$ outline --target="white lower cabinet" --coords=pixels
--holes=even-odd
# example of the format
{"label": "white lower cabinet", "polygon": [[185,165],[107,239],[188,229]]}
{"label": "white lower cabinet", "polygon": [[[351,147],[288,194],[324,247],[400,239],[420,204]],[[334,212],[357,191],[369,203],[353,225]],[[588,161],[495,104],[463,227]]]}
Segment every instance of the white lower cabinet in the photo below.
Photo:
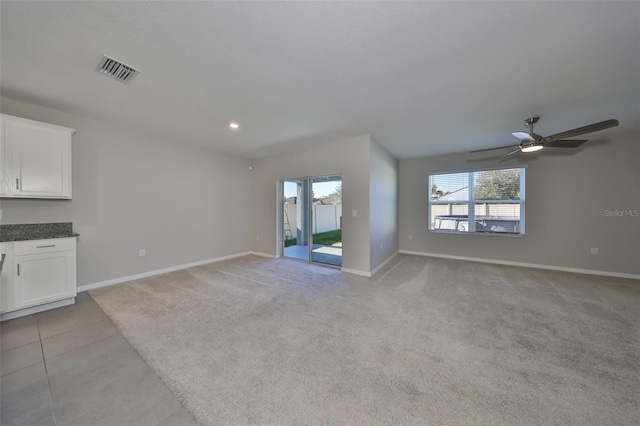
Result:
{"label": "white lower cabinet", "polygon": [[2,243],[4,250],[7,254],[2,274],[2,293],[1,314],[74,297],[76,296],[76,238],[60,238],[56,239],[23,241],[10,243]]}
{"label": "white lower cabinet", "polygon": [[9,242],[7,243],[0,243],[0,253],[5,256],[0,276],[0,314],[12,310],[13,304],[13,243]]}

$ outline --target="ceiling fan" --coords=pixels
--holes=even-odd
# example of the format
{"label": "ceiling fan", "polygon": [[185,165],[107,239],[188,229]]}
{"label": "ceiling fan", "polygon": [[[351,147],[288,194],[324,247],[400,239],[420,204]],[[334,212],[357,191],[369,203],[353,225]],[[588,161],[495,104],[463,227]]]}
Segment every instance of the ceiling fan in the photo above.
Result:
{"label": "ceiling fan", "polygon": [[520,144],[470,151],[473,153],[510,148],[517,148],[499,157],[499,160],[520,152],[529,153],[539,151],[545,148],[577,148],[588,140],[582,139],[569,140],[564,138],[569,138],[617,126],[619,125],[618,120],[612,119],[569,130],[545,137],[544,137],[533,132],[533,125],[538,122],[539,117],[526,118],[525,122],[529,127],[529,132],[514,132],[511,134],[520,140]]}

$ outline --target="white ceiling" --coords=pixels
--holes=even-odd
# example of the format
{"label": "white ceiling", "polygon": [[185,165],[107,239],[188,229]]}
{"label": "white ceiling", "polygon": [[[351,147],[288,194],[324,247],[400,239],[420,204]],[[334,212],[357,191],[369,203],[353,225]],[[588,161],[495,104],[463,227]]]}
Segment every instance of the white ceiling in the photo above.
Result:
{"label": "white ceiling", "polygon": [[[535,132],[546,135],[611,118],[619,119],[622,126],[601,132],[640,132],[640,2],[630,2],[166,2],[0,2],[1,23],[1,88],[3,96],[138,128],[188,143],[194,143],[252,158],[345,136],[369,133],[398,158],[449,153],[516,143],[510,132],[524,129],[523,120],[530,115],[542,116]],[[126,86],[93,71],[104,53],[143,71],[131,84]],[[239,131],[228,130],[227,123],[233,120],[241,124]]]}

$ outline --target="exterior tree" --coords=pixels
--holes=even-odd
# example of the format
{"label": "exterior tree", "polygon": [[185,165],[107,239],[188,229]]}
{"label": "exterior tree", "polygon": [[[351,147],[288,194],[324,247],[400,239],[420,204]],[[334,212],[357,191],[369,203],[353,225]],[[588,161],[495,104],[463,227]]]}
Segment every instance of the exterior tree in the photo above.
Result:
{"label": "exterior tree", "polygon": [[330,194],[323,197],[322,196],[322,200],[333,199],[335,204],[342,204],[342,184],[341,184],[337,186],[336,186],[334,191]]}
{"label": "exterior tree", "polygon": [[446,194],[442,191],[438,189],[436,184],[434,184],[431,189],[431,199],[433,200],[437,200],[442,196]]}
{"label": "exterior tree", "polygon": [[520,173],[519,169],[510,169],[508,170],[494,170],[484,172],[478,179],[474,188],[474,198],[477,200],[520,200]]}
{"label": "exterior tree", "polygon": [[342,184],[336,186],[334,194],[337,201],[339,201],[340,205],[342,202]]}

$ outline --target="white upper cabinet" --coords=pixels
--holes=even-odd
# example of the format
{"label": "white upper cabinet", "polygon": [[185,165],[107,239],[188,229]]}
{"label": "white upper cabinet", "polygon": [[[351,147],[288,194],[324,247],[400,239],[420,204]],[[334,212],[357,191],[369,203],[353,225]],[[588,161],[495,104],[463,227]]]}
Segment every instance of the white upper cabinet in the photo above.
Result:
{"label": "white upper cabinet", "polygon": [[18,198],[49,198],[72,199],[72,178],[71,137],[75,133],[75,129],[68,128],[7,115],[1,113],[0,145],[0,164],[2,168],[0,187],[0,196]]}

